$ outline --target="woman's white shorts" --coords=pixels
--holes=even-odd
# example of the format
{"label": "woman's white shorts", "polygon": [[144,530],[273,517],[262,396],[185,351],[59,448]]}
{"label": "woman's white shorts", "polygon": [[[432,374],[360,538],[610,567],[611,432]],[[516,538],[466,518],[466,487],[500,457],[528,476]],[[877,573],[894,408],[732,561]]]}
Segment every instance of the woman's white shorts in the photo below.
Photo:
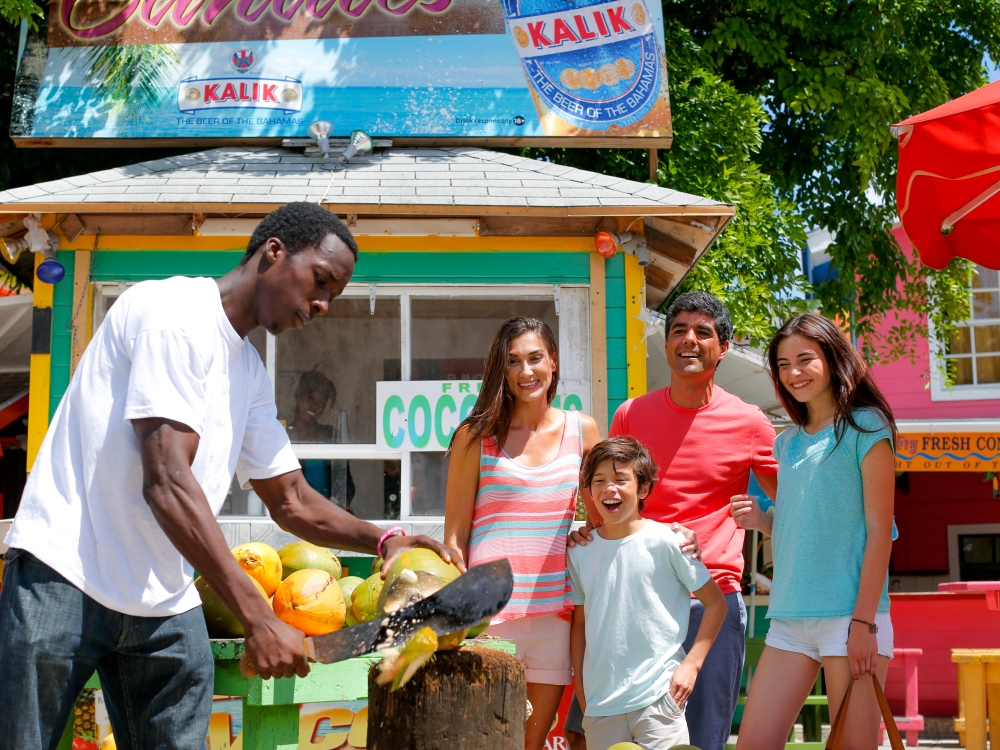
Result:
{"label": "woman's white shorts", "polygon": [[570,649],[570,638],[571,624],[555,613],[515,619],[489,626],[486,633],[505,640],[513,641],[516,646],[516,657],[523,663],[527,682],[557,685],[569,685],[573,683]]}
{"label": "woman's white shorts", "polygon": [[[770,619],[769,629],[765,640],[766,645],[785,651],[803,654],[817,661],[828,656],[847,657],[847,643],[852,617],[812,618],[776,618]],[[877,637],[878,653],[891,659],[893,655],[893,628],[889,613],[879,613],[874,617],[878,630]]]}

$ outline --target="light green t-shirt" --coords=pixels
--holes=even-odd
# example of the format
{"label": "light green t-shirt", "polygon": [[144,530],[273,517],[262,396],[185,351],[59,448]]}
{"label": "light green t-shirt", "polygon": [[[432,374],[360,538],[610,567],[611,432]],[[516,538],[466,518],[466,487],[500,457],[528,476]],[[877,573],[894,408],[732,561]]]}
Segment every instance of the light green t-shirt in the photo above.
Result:
{"label": "light green t-shirt", "polygon": [[589,716],[613,716],[645,708],[665,696],[673,672],[685,655],[682,645],[687,633],[690,609],[690,594],[705,585],[711,579],[707,568],[681,552],[682,536],[662,524],[648,520],[638,532],[619,540],[605,540],[596,532],[592,543],[568,549],[568,564],[575,605],[585,605],[586,646],[583,670],[583,682]]}
{"label": "light green t-shirt", "polygon": [[[861,432],[847,424],[838,445],[833,424],[811,436],[795,425],[777,436],[773,452],[779,464],[777,497],[774,510],[773,537],[774,576],[767,617],[774,618],[839,617],[852,615],[858,593],[863,556],[867,540],[861,464],[870,449],[881,440],[891,439],[891,433],[877,413],[869,410],[856,410],[853,415],[859,427],[874,432]],[[877,612],[889,612],[887,575]]]}

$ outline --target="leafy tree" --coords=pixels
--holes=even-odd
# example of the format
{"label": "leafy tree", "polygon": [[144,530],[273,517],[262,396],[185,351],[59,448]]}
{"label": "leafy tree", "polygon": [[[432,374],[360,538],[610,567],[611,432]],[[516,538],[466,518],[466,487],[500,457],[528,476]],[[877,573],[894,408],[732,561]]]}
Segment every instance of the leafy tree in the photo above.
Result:
{"label": "leafy tree", "polygon": [[[785,289],[798,225],[829,229],[837,239],[829,249],[837,274],[814,290],[825,314],[850,322],[872,357],[914,355],[914,334],[925,331],[921,316],[926,313],[946,340],[955,322],[968,318],[967,286],[970,264],[956,260],[943,273],[927,269],[901,252],[890,231],[896,217],[895,195],[896,147],[889,125],[986,84],[983,55],[1000,60],[1000,2],[992,0],[664,0],[675,132],[674,150],[660,157],[659,183],[680,189],[691,189],[719,199],[736,194],[737,222],[726,232],[739,236],[719,242],[688,281],[721,291],[734,308],[741,333],[756,334],[768,318],[785,316],[796,303],[738,290]],[[641,154],[547,152],[551,159],[602,166],[643,179]],[[764,257],[738,249],[745,233],[768,250]],[[766,200],[760,174],[769,175],[774,198]],[[706,123],[701,117],[726,115],[724,123]],[[759,143],[747,131],[760,126]],[[711,101],[727,104],[713,111]],[[692,40],[702,55],[691,52]],[[736,252],[729,260],[717,257]]]}
{"label": "leafy tree", "polygon": [[[680,289],[703,288],[724,299],[732,312],[738,335],[758,343],[769,338],[782,320],[809,307],[804,295],[810,288],[801,273],[800,252],[805,243],[804,223],[791,200],[781,196],[772,180],[755,161],[762,144],[762,130],[769,118],[760,99],[742,93],[722,78],[716,65],[682,25],[668,17],[665,25],[674,131],[673,149],[661,153],[658,168],[658,182],[669,187],[736,205],[736,215],[714,246],[704,255]],[[528,149],[525,154],[640,181],[648,179],[647,151],[618,149]]]}

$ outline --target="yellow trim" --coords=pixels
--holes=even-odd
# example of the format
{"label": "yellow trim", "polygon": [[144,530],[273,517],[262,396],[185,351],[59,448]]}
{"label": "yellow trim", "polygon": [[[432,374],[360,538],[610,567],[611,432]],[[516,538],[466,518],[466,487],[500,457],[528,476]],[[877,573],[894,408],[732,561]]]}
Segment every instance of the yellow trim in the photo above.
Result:
{"label": "yellow trim", "polygon": [[632,398],[646,394],[647,388],[647,354],[645,338],[645,325],[640,316],[641,310],[645,303],[644,297],[645,277],[644,269],[639,266],[637,258],[632,255],[625,255],[626,315],[626,349],[628,397]]}
{"label": "yellow trim", "polygon": [[[356,238],[360,249],[369,252],[399,251],[404,252],[478,252],[501,251],[591,252],[593,248],[593,237],[495,237],[487,236],[477,237],[403,236],[397,237],[361,236]],[[100,240],[101,251],[223,251],[244,252],[250,237],[205,237],[172,235],[164,236],[102,236]],[[80,235],[73,242],[63,241],[59,249],[83,251],[93,249],[93,235]]]}
{"label": "yellow trim", "polygon": [[[51,354],[30,354],[28,427],[27,440],[27,470],[30,472],[48,427],[50,398]],[[33,287],[33,308],[51,308],[53,299],[53,285],[41,282],[36,276]],[[35,253],[35,268],[46,258],[40,253]]]}

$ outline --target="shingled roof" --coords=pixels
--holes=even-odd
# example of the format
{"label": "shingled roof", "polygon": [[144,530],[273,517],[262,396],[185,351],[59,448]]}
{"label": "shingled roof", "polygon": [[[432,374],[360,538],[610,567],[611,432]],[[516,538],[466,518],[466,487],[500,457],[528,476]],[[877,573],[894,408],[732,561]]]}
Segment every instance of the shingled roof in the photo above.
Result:
{"label": "shingled roof", "polygon": [[673,215],[732,216],[732,206],[657,186],[477,148],[386,149],[351,161],[343,171],[328,171],[321,157],[304,156],[301,151],[280,148],[227,147],[155,160],[0,192],[0,212],[125,210],[186,211],[204,212],[241,210],[264,211],[292,201],[316,201],[346,211],[378,208],[400,214],[433,212],[465,215],[489,213],[563,215]]}

